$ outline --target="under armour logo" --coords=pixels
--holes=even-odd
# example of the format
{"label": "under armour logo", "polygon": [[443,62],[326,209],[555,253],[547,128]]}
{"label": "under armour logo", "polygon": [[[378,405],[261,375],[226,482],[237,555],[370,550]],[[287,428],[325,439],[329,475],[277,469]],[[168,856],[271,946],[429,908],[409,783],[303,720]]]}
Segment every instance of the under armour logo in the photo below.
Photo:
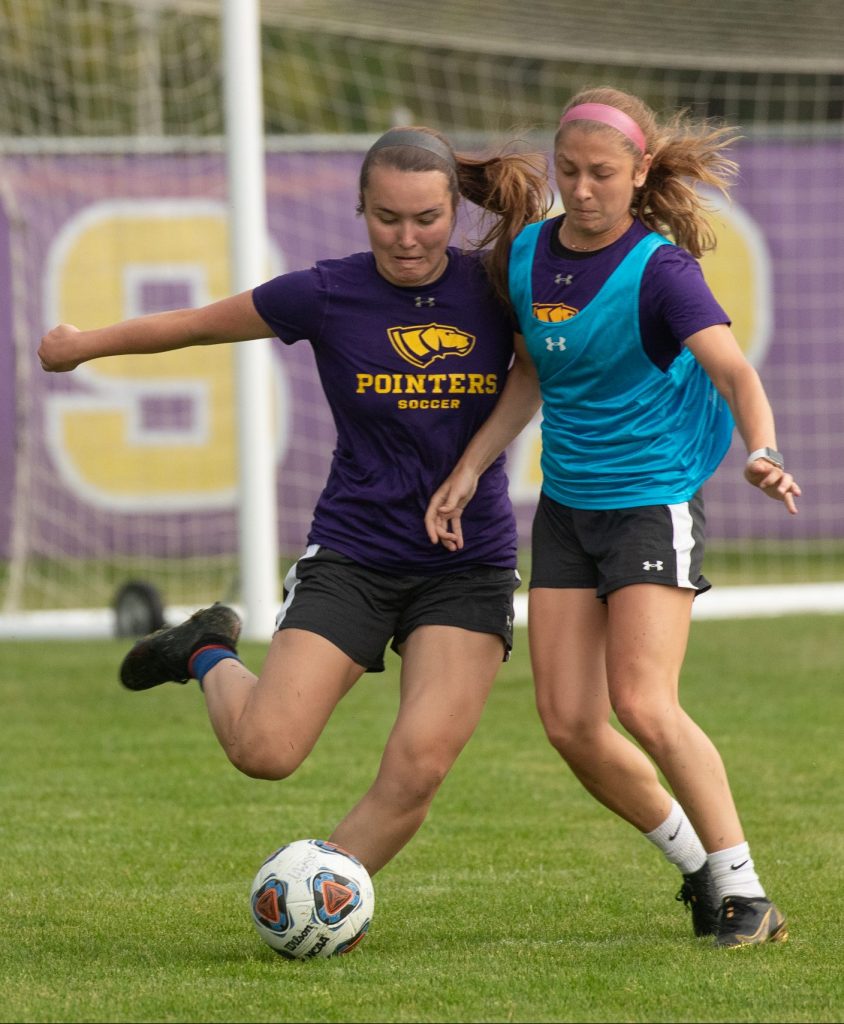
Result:
{"label": "under armour logo", "polygon": [[646,571],[650,571],[651,569],[655,569],[658,571],[663,571],[664,566],[662,560],[658,560],[654,562],[647,561],[643,562],[643,569]]}
{"label": "under armour logo", "polygon": [[557,285],[562,284],[567,286],[571,284],[573,280],[572,274],[557,274],[554,280]]}
{"label": "under armour logo", "polygon": [[546,349],[550,352],[556,350],[561,352],[566,350],[566,339],[561,336],[556,340],[550,337],[545,337]]}
{"label": "under armour logo", "polygon": [[420,308],[424,306],[431,307],[435,306],[435,298],[431,297],[415,296],[414,303],[415,307]]}

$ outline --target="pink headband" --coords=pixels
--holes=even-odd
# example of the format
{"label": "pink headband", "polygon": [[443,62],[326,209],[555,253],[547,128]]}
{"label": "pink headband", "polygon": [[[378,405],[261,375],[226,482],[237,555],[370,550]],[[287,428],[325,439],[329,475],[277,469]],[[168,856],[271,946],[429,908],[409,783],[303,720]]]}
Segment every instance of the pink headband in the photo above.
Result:
{"label": "pink headband", "polygon": [[570,108],[561,118],[560,125],[576,120],[586,120],[603,123],[616,129],[632,142],[643,154],[646,149],[646,143],[644,134],[639,126],[632,118],[622,111],[610,105],[599,103],[583,103]]}

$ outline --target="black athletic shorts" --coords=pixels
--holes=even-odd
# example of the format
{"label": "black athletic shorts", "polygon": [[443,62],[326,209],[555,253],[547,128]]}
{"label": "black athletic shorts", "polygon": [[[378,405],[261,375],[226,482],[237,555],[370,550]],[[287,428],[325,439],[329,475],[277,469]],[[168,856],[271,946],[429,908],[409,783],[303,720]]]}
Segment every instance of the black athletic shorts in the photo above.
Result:
{"label": "black athletic shorts", "polygon": [[373,672],[384,671],[384,652],[389,642],[395,651],[417,627],[424,625],[444,625],[501,636],[504,647],[503,661],[508,661],[513,641],[513,594],[521,582],[516,569],[481,566],[468,567],[458,572],[436,576],[396,576],[372,570],[343,555],[315,544],[289,570],[284,582],[284,602],[276,620],[276,629],[299,628],[325,637],[358,664]]}
{"label": "black athletic shorts", "polygon": [[628,584],[655,583],[705,592],[712,586],[701,573],[704,551],[704,503],[699,491],[690,501],[671,505],[659,505],[609,510],[581,510],[558,504],[542,492],[533,518],[531,588],[594,588],[599,599]]}

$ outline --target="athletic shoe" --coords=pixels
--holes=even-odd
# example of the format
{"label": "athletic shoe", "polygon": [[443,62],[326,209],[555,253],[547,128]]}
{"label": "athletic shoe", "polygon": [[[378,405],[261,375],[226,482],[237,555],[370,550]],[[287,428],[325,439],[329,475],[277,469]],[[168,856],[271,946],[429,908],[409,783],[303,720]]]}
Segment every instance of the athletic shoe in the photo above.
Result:
{"label": "athletic shoe", "polygon": [[720,905],[709,865],[705,861],[703,866],[695,872],[683,875],[683,884],[676,897],[677,901],[682,901],[691,912],[693,931],[697,937],[712,935],[717,933]]}
{"label": "athletic shoe", "polygon": [[185,684],[191,678],[188,666],[189,658],[202,646],[215,645],[230,647],[234,653],[241,628],[241,622],[235,611],[217,602],[213,606],[198,611],[183,623],[155,631],[138,641],[125,657],[120,667],[120,682],[127,688],[134,691],[145,690],[169,681]]}
{"label": "athletic shoe", "polygon": [[726,896],[722,902],[716,936],[716,945],[726,947],[736,947],[774,942],[785,942],[789,936],[785,917],[771,901],[765,898],[750,898],[735,896]]}

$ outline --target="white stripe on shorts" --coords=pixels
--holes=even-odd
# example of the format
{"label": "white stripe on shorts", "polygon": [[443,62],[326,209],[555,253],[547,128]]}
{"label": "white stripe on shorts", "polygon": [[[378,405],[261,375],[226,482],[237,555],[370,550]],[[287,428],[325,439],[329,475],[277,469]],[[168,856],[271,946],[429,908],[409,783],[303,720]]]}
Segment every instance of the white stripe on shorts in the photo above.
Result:
{"label": "white stripe on shorts", "polygon": [[693,521],[688,502],[667,505],[670,512],[673,528],[673,546],[676,556],[677,587],[697,589],[696,584],[689,578],[692,550],[696,544],[693,535]]}
{"label": "white stripe on shorts", "polygon": [[281,628],[281,624],[292,601],[296,587],[300,581],[297,572],[298,562],[304,559],[314,557],[320,549],[320,544],[311,544],[307,548],[304,554],[291,566],[286,575],[283,586],[286,593],[284,601],[276,617],[275,626],[276,631]]}

